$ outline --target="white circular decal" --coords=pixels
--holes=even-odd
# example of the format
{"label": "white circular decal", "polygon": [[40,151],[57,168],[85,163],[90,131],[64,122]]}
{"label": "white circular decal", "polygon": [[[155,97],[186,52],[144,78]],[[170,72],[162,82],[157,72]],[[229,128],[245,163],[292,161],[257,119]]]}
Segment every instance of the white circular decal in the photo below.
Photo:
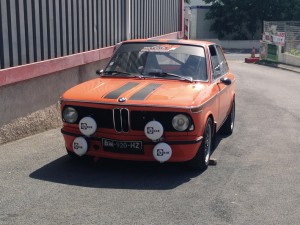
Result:
{"label": "white circular decal", "polygon": [[164,143],[160,143],[156,145],[153,150],[153,155],[156,160],[162,163],[163,162],[164,162],[170,159],[170,158],[172,154],[172,150],[170,146],[168,144]]}
{"label": "white circular decal", "polygon": [[86,140],[82,137],[78,137],[74,139],[73,144],[73,150],[77,155],[81,156],[85,154],[87,152],[88,148],[88,144]]}
{"label": "white circular decal", "polygon": [[84,136],[89,136],[95,133],[97,128],[97,126],[96,122],[93,118],[89,117],[85,117],[81,119],[79,123],[79,128],[82,134],[86,135]]}
{"label": "white circular decal", "polygon": [[162,124],[157,121],[151,121],[147,123],[144,129],[144,132],[147,137],[152,140],[157,140],[162,137],[164,130]]}

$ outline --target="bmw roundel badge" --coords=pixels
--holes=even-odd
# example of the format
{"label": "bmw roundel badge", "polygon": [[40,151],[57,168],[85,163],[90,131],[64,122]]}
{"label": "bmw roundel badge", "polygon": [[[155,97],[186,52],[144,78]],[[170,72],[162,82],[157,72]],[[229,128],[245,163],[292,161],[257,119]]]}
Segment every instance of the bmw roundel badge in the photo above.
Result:
{"label": "bmw roundel badge", "polygon": [[120,98],[119,97],[118,102],[125,102],[127,99],[124,97]]}

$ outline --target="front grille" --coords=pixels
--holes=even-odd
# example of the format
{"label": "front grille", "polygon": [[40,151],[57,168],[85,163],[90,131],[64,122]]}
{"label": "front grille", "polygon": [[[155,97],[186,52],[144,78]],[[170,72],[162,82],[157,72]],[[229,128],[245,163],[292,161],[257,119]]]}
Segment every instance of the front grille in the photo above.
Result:
{"label": "front grille", "polygon": [[114,108],[116,109],[113,109],[113,113],[114,125],[116,131],[121,132],[128,132],[129,130],[129,113],[128,109],[122,108],[123,109],[118,108]]}

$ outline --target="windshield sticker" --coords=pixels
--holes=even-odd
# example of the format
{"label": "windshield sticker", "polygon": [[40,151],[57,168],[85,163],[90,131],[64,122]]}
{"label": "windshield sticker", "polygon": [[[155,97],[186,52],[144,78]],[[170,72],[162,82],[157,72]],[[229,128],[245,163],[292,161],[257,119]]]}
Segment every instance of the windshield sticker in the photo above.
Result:
{"label": "windshield sticker", "polygon": [[166,44],[162,45],[158,45],[150,47],[145,47],[140,51],[145,52],[168,52],[176,49],[181,46],[179,45],[175,45]]}

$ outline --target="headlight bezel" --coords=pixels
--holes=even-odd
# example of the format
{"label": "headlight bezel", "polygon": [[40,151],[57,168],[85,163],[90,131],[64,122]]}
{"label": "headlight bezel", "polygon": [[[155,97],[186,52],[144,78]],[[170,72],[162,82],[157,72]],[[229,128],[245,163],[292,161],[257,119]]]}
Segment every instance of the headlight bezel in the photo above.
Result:
{"label": "headlight bezel", "polygon": [[[179,113],[180,114],[176,114],[172,119],[172,125],[175,130],[181,132],[190,131],[193,124],[191,119],[190,116],[189,116],[185,114]],[[182,125],[178,124],[179,119],[180,120],[183,120],[184,123]]]}
{"label": "headlight bezel", "polygon": [[68,106],[64,107],[64,108],[62,112],[62,117],[63,121],[69,123],[73,124],[77,122],[78,118],[78,113],[76,109],[77,108],[75,108],[71,106]]}

